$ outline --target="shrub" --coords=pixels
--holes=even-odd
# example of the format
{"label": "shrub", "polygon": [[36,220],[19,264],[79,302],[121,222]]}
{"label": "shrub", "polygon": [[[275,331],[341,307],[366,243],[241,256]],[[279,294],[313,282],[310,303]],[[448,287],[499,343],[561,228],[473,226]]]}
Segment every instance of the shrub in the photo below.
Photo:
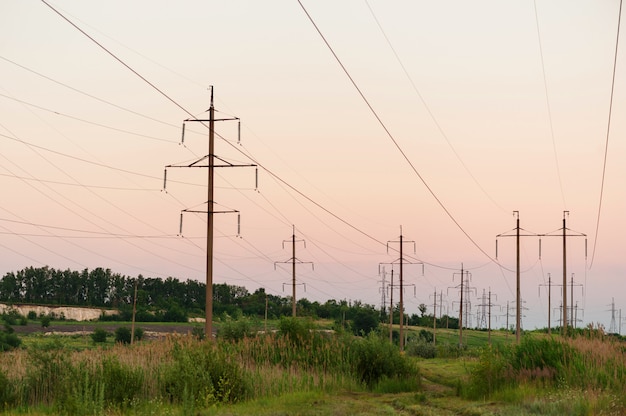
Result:
{"label": "shrub", "polygon": [[246,337],[254,336],[255,332],[252,327],[252,322],[250,318],[241,316],[236,320],[225,314],[223,318],[218,332],[218,336],[226,340],[233,341],[239,341]]}
{"label": "shrub", "polygon": [[52,320],[51,316],[47,315],[42,315],[40,318],[41,325],[43,328],[47,328],[49,327]]}
{"label": "shrub", "polygon": [[366,337],[355,340],[351,347],[352,351],[353,367],[355,374],[361,382],[370,388],[374,387],[378,382],[384,378],[395,378],[404,377],[417,372],[417,369],[413,368],[410,363],[393,345],[372,333]]}
{"label": "shrub", "polygon": [[250,389],[247,380],[239,364],[233,361],[213,343],[204,343],[193,342],[182,346],[178,344],[173,349],[173,363],[164,371],[163,380],[164,395],[175,403],[181,403],[188,407],[195,405],[206,407],[219,402],[237,402],[245,398]]}
{"label": "shrub", "polygon": [[144,330],[140,327],[136,327],[134,331],[134,341],[140,341],[143,339],[144,335]]}
{"label": "shrub", "polygon": [[379,324],[379,312],[372,309],[366,308],[359,308],[356,313],[353,320],[353,330],[356,335],[366,335],[377,328]]}
{"label": "shrub", "polygon": [[311,320],[307,319],[292,317],[281,317],[279,324],[279,333],[295,346],[299,346],[312,342],[314,331],[314,326]]}
{"label": "shrub", "polygon": [[96,328],[92,334],[91,333],[91,337],[94,343],[101,343],[106,342],[106,341],[108,334],[106,330],[102,328]]}
{"label": "shrub", "polygon": [[406,351],[408,355],[413,356],[429,359],[435,358],[437,355],[437,349],[433,343],[424,341],[421,337],[418,340],[408,343],[406,347]]}
{"label": "shrub", "polygon": [[4,331],[0,333],[0,351],[8,351],[17,348],[21,345],[21,339],[15,334]]}
{"label": "shrub", "polygon": [[118,327],[115,331],[115,342],[118,343],[126,344],[130,344],[131,340],[131,329],[128,327]]}
{"label": "shrub", "polygon": [[27,317],[28,320],[35,320],[37,319],[37,315],[35,311],[32,310],[28,312]]}

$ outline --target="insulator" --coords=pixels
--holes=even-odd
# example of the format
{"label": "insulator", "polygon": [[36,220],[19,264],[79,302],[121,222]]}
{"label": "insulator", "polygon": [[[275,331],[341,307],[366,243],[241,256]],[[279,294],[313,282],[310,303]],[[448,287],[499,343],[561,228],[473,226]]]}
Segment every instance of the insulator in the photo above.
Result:
{"label": "insulator", "polygon": [[181,211],[180,216],[180,220],[179,231],[179,235],[182,235],[183,219],[183,214]]}
{"label": "insulator", "polygon": [[239,237],[240,233],[240,214],[238,214],[237,225],[237,234]]}
{"label": "insulator", "polygon": [[539,260],[541,260],[541,241],[542,241],[540,237],[539,242]]}
{"label": "insulator", "polygon": [[588,255],[587,250],[587,238],[585,238],[585,257],[587,260],[587,253]]}
{"label": "insulator", "polygon": [[238,121],[238,144],[240,144],[241,140],[241,123],[239,119]]}
{"label": "insulator", "polygon": [[164,175],[163,190],[166,190],[166,183],[167,173],[167,169],[164,169]]}
{"label": "insulator", "polygon": [[255,168],[255,191],[258,190],[258,168],[259,167]]}
{"label": "insulator", "polygon": [[181,144],[184,144],[185,126],[185,122],[184,124],[183,122],[182,127]]}
{"label": "insulator", "polygon": [[498,258],[498,241],[496,238],[495,245],[495,257],[497,261]]}

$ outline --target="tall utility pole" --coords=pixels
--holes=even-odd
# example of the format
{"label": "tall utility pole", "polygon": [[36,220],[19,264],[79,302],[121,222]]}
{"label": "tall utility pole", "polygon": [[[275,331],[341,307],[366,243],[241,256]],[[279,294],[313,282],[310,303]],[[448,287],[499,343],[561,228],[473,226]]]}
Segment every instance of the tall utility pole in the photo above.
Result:
{"label": "tall utility pole", "polygon": [[379,290],[381,294],[381,318],[383,317],[386,310],[386,288],[387,290],[386,281],[386,271],[384,266],[382,269],[382,277],[381,281],[378,281],[378,283],[381,283],[381,288],[379,288]]}
{"label": "tall utility pole", "polygon": [[[237,117],[219,119],[215,119],[214,96],[213,86],[211,86],[209,115],[209,119],[201,119],[195,118],[183,120],[181,143],[184,143],[185,122],[200,122],[206,126],[205,122],[208,122],[209,134],[208,155],[205,156],[189,164],[183,165],[169,165],[165,167],[164,178],[164,190],[166,189],[167,171],[168,168],[208,168],[207,205],[207,211],[202,211],[186,209],[181,211],[180,222],[180,233],[182,236],[182,225],[183,213],[207,213],[206,240],[206,280],[205,329],[206,339],[212,340],[213,298],[213,251],[214,229],[214,214],[219,213],[239,213],[235,210],[219,211],[214,210],[214,167],[257,167],[253,164],[235,165],[215,155],[215,121],[240,121]],[[215,165],[215,159],[216,159],[224,164]],[[208,161],[206,165],[200,163],[205,160]]]}
{"label": "tall utility pole", "polygon": [[[541,235],[543,236],[562,236],[563,262],[563,284],[562,307],[561,316],[562,314],[562,334],[566,335],[568,330],[567,307],[567,237],[587,237],[586,234],[577,232],[572,232],[572,230],[568,229],[566,225],[566,218],[569,214],[569,211],[563,211],[562,228],[556,231],[562,231],[561,235],[551,233]],[[585,239],[585,258],[587,258],[587,240]]]}
{"label": "tall utility pole", "polygon": [[[552,274],[548,273],[548,283],[547,285],[543,284],[539,285],[539,294],[540,296],[542,286],[547,286],[548,288],[548,335],[551,335],[551,310],[552,312],[551,303],[551,287],[556,285],[553,285],[551,279],[551,275]],[[561,285],[557,285],[555,286],[559,286]]]}
{"label": "tall utility pole", "polygon": [[519,211],[513,211],[513,214],[516,218],[515,234],[506,234],[511,232],[510,231],[496,236],[496,260],[498,256],[498,252],[497,237],[516,237],[516,313],[516,342],[520,344],[521,312],[521,300],[520,263],[520,237],[525,237],[529,236],[536,237],[540,235],[534,233],[524,234],[519,233],[522,229],[520,227]]}
{"label": "tall utility pole", "polygon": [[[274,262],[275,268],[277,263],[291,263],[292,267],[292,316],[296,318],[296,264],[310,264],[314,267],[312,262],[304,262],[297,259],[296,254],[296,242],[302,242],[306,248],[306,244],[304,240],[296,240],[295,231],[295,226],[292,226],[293,231],[291,240],[283,240],[283,250],[285,246],[285,243],[291,243],[292,249],[292,257],[286,261],[282,262]],[[303,283],[304,286],[306,292],[306,285]],[[283,290],[285,285],[283,284]]]}
{"label": "tall utility pole", "polygon": [[[612,298],[611,309],[611,320],[609,329],[608,333],[618,333],[615,318],[615,311],[616,313],[614,298]],[[621,323],[620,321],[620,325],[621,327]]]}
{"label": "tall utility pole", "polygon": [[[460,274],[461,278],[460,285],[448,288],[448,290],[453,289],[459,289],[460,293],[459,312],[459,346],[463,346],[463,329],[464,325],[467,326],[468,316],[469,316],[468,312],[470,308],[469,293],[469,282],[471,275],[468,270],[464,270],[463,264],[461,264],[461,269],[460,273],[453,273],[453,280],[454,276]],[[465,306],[465,314],[466,320],[463,319],[464,313],[464,304]],[[470,288],[473,289],[475,292],[475,288]]]}
{"label": "tall utility pole", "polygon": [[393,279],[394,271],[392,268],[391,273],[391,283],[389,287],[390,287],[390,305],[389,309],[390,313],[389,328],[389,338],[390,344],[393,343],[392,331],[393,319]]}
{"label": "tall utility pole", "polygon": [[[412,262],[408,262],[404,257],[403,250],[404,244],[409,243],[413,243],[414,253],[416,249],[416,245],[414,241],[410,241],[404,240],[402,233],[402,227],[400,227],[400,233],[399,240],[395,241],[388,241],[387,246],[387,251],[389,251],[389,243],[395,243],[399,244],[399,258],[395,262],[383,264],[399,264],[399,273],[400,295],[399,303],[400,323],[400,351],[404,351],[404,337],[403,300],[404,278],[403,269],[404,263],[411,264],[417,264]],[[419,264],[424,265],[420,261]]]}
{"label": "tall utility pole", "polygon": [[437,310],[437,292],[435,287],[434,292],[433,296],[432,294],[434,300],[433,303],[433,345],[436,345],[436,330],[437,326],[436,324],[437,318],[436,314]]}
{"label": "tall utility pole", "polygon": [[582,294],[584,297],[584,288],[582,284],[580,283],[574,283],[574,279],[575,273],[571,273],[570,288],[570,319],[572,323],[572,327],[576,329],[576,317],[574,313],[575,308],[574,297],[574,287],[576,286],[581,287]]}
{"label": "tall utility pole", "polygon": [[[488,307],[489,305],[488,314],[488,340],[490,345],[491,343],[491,315],[492,317],[491,311],[491,307],[494,306],[491,301],[492,295],[491,289],[489,287]],[[493,295],[497,298],[497,295],[493,294]]]}

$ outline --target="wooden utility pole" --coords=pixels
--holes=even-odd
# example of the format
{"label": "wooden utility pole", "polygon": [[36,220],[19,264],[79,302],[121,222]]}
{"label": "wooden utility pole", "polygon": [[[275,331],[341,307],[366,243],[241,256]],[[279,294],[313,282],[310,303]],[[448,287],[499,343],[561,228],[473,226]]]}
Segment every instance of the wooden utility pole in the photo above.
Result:
{"label": "wooden utility pole", "polygon": [[[297,240],[295,234],[295,225],[291,227],[293,231],[291,239],[283,241],[283,248],[285,248],[285,243],[291,243],[292,253],[292,257],[286,261],[282,262],[274,262],[275,269],[277,263],[291,263],[292,269],[292,280],[291,284],[292,288],[292,316],[296,317],[297,313],[296,312],[296,284],[296,264],[311,264],[313,269],[313,263],[300,261],[296,256],[296,242],[302,242],[306,248],[306,242],[303,240]],[[306,292],[306,283],[299,283],[304,286]],[[283,282],[283,291],[285,285]]]}
{"label": "wooden utility pole", "polygon": [[[562,228],[559,230],[562,231],[560,235],[550,233],[541,235],[544,236],[562,236],[563,262],[563,281],[562,304],[561,314],[562,330],[562,335],[567,335],[568,328],[567,305],[567,237],[587,237],[586,234],[577,232],[573,233],[567,227],[566,222],[566,218],[569,214],[569,211],[563,211]],[[587,240],[585,239],[585,258],[587,258]]]}
{"label": "wooden utility pole", "polygon": [[387,251],[389,251],[389,243],[399,243],[399,259],[391,263],[380,263],[383,264],[399,264],[399,280],[400,290],[399,297],[400,295],[399,304],[399,325],[400,337],[399,344],[400,351],[404,351],[404,300],[403,293],[405,284],[404,283],[404,263],[413,264],[424,264],[420,262],[416,263],[408,262],[404,257],[404,244],[408,243],[412,243],[415,251],[415,241],[405,241],[402,232],[402,227],[400,227],[400,236],[398,241],[388,241],[387,246]]}
{"label": "wooden utility pole", "polygon": [[131,346],[134,342],[135,326],[136,313],[137,293],[138,279],[136,279],[135,282],[134,288],[133,309],[132,319],[131,332]]}
{"label": "wooden utility pole", "polygon": [[496,236],[496,259],[498,255],[497,237],[505,237],[516,236],[516,343],[520,344],[521,336],[521,280],[520,257],[520,237],[525,237],[530,236],[537,237],[541,235],[533,233],[525,234],[521,234],[519,211],[513,211],[513,214],[516,218],[515,234],[513,235],[504,233]]}
{"label": "wooden utility pole", "polygon": [[[213,297],[213,253],[214,231],[214,214],[219,213],[240,213],[235,210],[217,211],[214,209],[215,205],[214,198],[215,177],[214,172],[214,167],[256,167],[256,164],[247,164],[235,165],[215,155],[215,121],[240,121],[237,117],[218,119],[215,118],[214,98],[214,91],[212,85],[210,88],[210,97],[209,118],[205,119],[192,118],[184,120],[182,128],[181,143],[184,143],[185,122],[201,122],[204,126],[208,121],[209,134],[208,153],[209,154],[189,164],[179,165],[169,165],[165,167],[164,180],[164,190],[166,190],[167,168],[207,168],[207,178],[208,182],[207,191],[207,210],[205,211],[186,209],[182,210],[180,216],[180,235],[182,235],[182,227],[183,213],[207,213],[206,236],[206,292],[205,315],[205,331],[206,339],[212,341]],[[224,164],[216,165],[215,159],[217,159]],[[200,163],[206,159],[206,165]]]}

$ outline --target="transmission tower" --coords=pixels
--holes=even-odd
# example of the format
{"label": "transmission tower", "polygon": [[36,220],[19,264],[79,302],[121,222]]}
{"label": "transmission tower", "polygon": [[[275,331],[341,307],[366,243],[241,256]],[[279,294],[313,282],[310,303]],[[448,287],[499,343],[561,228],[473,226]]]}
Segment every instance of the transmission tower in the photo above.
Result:
{"label": "transmission tower", "polygon": [[539,297],[541,292],[541,287],[543,287],[547,286],[548,288],[548,334],[551,335],[551,290],[552,286],[562,286],[553,284],[551,279],[551,275],[552,274],[548,273],[548,285],[542,284],[539,285]]}
{"label": "transmission tower", "polygon": [[520,237],[536,237],[540,235],[533,233],[525,234],[521,234],[522,229],[520,227],[519,211],[513,211],[514,216],[516,216],[516,221],[515,234],[509,234],[510,231],[496,236],[496,260],[498,256],[498,237],[516,237],[516,303],[517,307],[516,312],[516,342],[520,343],[521,312],[520,308],[521,290],[520,275],[521,271],[520,266]]}
{"label": "transmission tower", "polygon": [[[585,260],[587,257],[587,243],[586,234],[572,231],[566,227],[566,217],[569,215],[569,211],[563,211],[562,228],[556,231],[561,231],[561,233],[552,233],[542,234],[542,236],[549,236],[562,237],[563,255],[563,285],[562,308],[561,312],[562,318],[562,334],[566,336],[568,327],[567,306],[567,241],[567,237],[585,237]],[[541,243],[540,245],[540,252],[541,250]]]}
{"label": "transmission tower", "polygon": [[[312,268],[314,267],[312,262],[306,262],[299,260],[296,256],[296,242],[302,242],[306,248],[306,242],[303,240],[297,240],[295,234],[295,226],[292,226],[293,233],[292,234],[292,238],[289,240],[283,240],[283,250],[285,247],[285,243],[291,243],[292,249],[292,257],[286,261],[280,262],[275,262],[274,265],[275,269],[278,263],[291,263],[292,267],[292,280],[291,284],[292,288],[292,316],[296,318],[296,285],[303,285],[306,293],[306,284],[302,283],[296,284],[296,264],[311,264]],[[284,291],[284,286],[289,283],[283,283],[283,289]]]}
{"label": "transmission tower", "polygon": [[[471,302],[469,299],[469,294],[472,289],[476,293],[476,288],[470,288],[469,283],[471,276],[470,272],[463,269],[463,264],[461,264],[461,269],[460,273],[453,273],[453,281],[455,275],[461,275],[461,281],[459,285],[453,287],[449,287],[448,290],[453,289],[458,289],[460,294],[459,309],[459,346],[463,346],[463,327],[469,327],[469,320],[470,316]],[[465,310],[465,320],[463,319]]]}
{"label": "transmission tower", "polygon": [[381,294],[381,316],[384,316],[384,314],[386,310],[386,293],[387,289],[386,282],[386,271],[384,266],[382,269],[382,273],[378,273],[382,275],[382,279],[377,283],[381,283],[381,288],[380,286],[379,291]]}
{"label": "transmission tower", "polygon": [[[239,121],[237,117],[217,119],[215,117],[215,112],[213,94],[214,96],[213,85],[210,88],[210,96],[209,119],[203,119],[194,118],[184,120],[182,127],[181,143],[184,143],[185,123],[190,122],[200,122],[205,125],[204,123],[208,122],[209,133],[208,154],[205,156],[189,164],[181,165],[169,165],[165,167],[164,176],[164,184],[163,189],[166,190],[167,172],[167,168],[208,168],[207,205],[206,211],[200,210],[185,209],[181,211],[180,218],[179,234],[182,235],[183,223],[183,213],[207,213],[206,244],[206,278],[205,333],[208,340],[212,340],[213,296],[213,251],[214,229],[214,214],[221,213],[240,213],[235,210],[224,210],[226,211],[215,210],[214,189],[214,183],[215,179],[214,168],[219,167],[257,167],[253,164],[247,164],[239,165],[233,164],[214,154],[215,142],[215,121]],[[219,164],[214,161],[217,159]]]}
{"label": "transmission tower", "polygon": [[406,264],[421,264],[423,269],[423,262],[412,262],[405,260],[403,252],[404,244],[413,243],[414,253],[416,249],[415,241],[404,240],[402,233],[402,227],[400,227],[400,233],[399,240],[387,242],[387,252],[389,252],[389,244],[391,243],[399,245],[399,258],[393,262],[389,263],[380,263],[383,264],[392,264],[390,265],[399,264],[399,275],[400,297],[399,302],[400,324],[400,351],[404,351],[404,331],[403,306],[404,308],[403,299],[403,292],[404,286],[411,286],[404,283],[403,266]]}
{"label": "transmission tower", "polygon": [[614,298],[612,298],[611,309],[610,308],[611,314],[611,320],[609,329],[608,333],[618,333],[617,329],[615,317],[615,311],[616,313]]}

